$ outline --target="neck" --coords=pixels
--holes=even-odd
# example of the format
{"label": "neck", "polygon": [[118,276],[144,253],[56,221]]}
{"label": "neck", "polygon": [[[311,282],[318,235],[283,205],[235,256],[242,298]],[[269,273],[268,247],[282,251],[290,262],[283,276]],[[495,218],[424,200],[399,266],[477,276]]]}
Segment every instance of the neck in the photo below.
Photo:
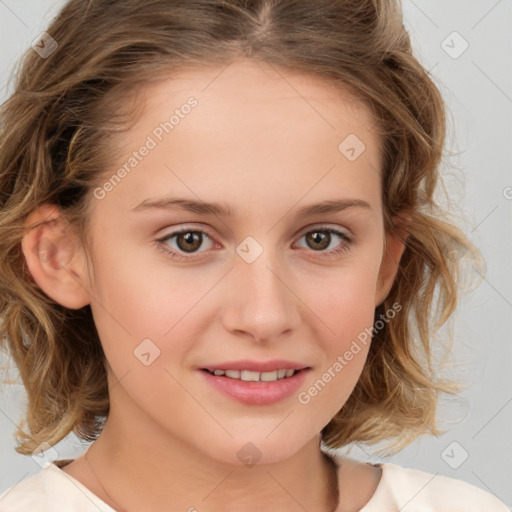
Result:
{"label": "neck", "polygon": [[115,409],[111,409],[109,416],[99,437],[89,449],[88,460],[106,495],[100,497],[115,509],[123,509],[127,512],[151,512],[159,510],[212,512],[221,510],[225,512],[243,510],[247,512],[266,510],[285,510],[291,512],[309,510],[332,512],[336,509],[338,501],[336,469],[321,451],[319,438],[310,441],[289,458],[272,464],[257,464],[250,466],[226,464],[210,457],[183,442],[143,425],[118,420]]}

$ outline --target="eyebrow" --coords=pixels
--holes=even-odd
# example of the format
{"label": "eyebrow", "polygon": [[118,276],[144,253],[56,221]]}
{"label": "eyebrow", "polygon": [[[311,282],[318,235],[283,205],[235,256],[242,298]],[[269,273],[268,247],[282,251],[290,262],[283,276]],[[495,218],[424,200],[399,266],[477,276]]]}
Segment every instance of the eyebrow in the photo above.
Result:
{"label": "eyebrow", "polygon": [[[231,217],[235,215],[235,210],[225,203],[214,203],[182,198],[163,198],[147,199],[142,202],[131,210],[135,212],[152,210],[156,209],[179,210],[183,210],[199,214]],[[300,208],[296,213],[298,218],[322,214],[326,214],[339,212],[349,208],[359,208],[371,210],[370,203],[360,199],[341,199],[339,200],[328,200]]]}

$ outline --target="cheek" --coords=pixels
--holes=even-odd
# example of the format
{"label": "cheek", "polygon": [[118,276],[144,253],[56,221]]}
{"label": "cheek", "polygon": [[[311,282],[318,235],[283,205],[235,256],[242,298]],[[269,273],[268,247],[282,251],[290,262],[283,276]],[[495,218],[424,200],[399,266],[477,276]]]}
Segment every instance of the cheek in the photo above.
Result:
{"label": "cheek", "polygon": [[311,279],[316,284],[304,292],[311,309],[316,314],[318,327],[317,338],[324,355],[321,366],[315,376],[317,386],[313,381],[307,384],[315,386],[306,391],[308,395],[322,392],[322,396],[319,400],[332,414],[336,413],[349,396],[357,382],[365,363],[371,341],[371,330],[373,326],[375,308],[374,304],[376,283],[378,274],[378,262],[374,259],[357,258],[347,264],[345,268],[337,270],[324,279]]}
{"label": "cheek", "polygon": [[331,335],[334,341],[334,345],[339,347],[355,336],[363,329],[372,325],[374,317],[376,284],[378,275],[378,262],[373,259],[358,256],[348,261],[344,266],[337,269],[322,270],[322,273],[305,273],[299,288],[304,303],[318,316],[318,320],[326,326],[325,332]]}
{"label": "cheek", "polygon": [[[201,337],[199,331],[209,312],[208,306],[212,300],[208,293],[219,277],[213,276],[200,279],[192,275],[190,269],[164,273],[156,270],[154,265],[144,266],[140,260],[105,255],[102,260],[95,262],[96,274],[96,286],[92,292],[95,299],[91,304],[94,319],[106,357],[117,379],[131,371],[131,380],[138,376],[145,385],[158,387],[157,380],[163,375],[164,380],[170,377],[162,374],[163,368],[179,365],[195,338]],[[117,258],[119,264],[112,263]]]}

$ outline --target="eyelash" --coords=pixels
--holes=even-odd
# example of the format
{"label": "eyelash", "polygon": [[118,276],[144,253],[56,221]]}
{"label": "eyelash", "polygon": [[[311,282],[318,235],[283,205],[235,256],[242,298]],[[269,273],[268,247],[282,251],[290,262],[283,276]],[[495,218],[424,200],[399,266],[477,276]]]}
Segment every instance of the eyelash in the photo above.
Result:
{"label": "eyelash", "polygon": [[[157,247],[172,258],[181,261],[196,259],[192,256],[184,256],[171,248],[166,244],[164,242],[181,234],[188,233],[199,233],[205,235],[213,241],[213,239],[206,231],[199,229],[185,228],[169,234],[154,241]],[[326,252],[324,251],[313,251],[322,254],[327,254],[331,257],[340,255],[350,249],[352,242],[351,238],[346,233],[330,227],[319,227],[305,232],[300,238],[315,232],[323,232],[336,235],[343,241],[338,248]],[[189,253],[192,255],[198,253]],[[319,256],[322,258],[326,256]]]}

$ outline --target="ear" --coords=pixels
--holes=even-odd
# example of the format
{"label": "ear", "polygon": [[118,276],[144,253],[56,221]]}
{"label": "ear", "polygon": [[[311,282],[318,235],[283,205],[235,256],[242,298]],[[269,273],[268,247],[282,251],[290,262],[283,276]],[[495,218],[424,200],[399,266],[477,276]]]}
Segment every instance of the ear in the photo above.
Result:
{"label": "ear", "polygon": [[44,204],[32,212],[25,221],[25,234],[22,240],[22,250],[30,273],[43,292],[58,303],[70,309],[78,309],[90,303],[89,282],[85,264],[85,257],[82,246],[71,228],[62,216],[58,205]]}
{"label": "ear", "polygon": [[411,219],[399,218],[393,218],[394,230],[386,235],[384,250],[382,259],[376,288],[375,307],[381,304],[387,297],[393,285],[398,271],[400,260],[405,249],[408,235],[406,227]]}

